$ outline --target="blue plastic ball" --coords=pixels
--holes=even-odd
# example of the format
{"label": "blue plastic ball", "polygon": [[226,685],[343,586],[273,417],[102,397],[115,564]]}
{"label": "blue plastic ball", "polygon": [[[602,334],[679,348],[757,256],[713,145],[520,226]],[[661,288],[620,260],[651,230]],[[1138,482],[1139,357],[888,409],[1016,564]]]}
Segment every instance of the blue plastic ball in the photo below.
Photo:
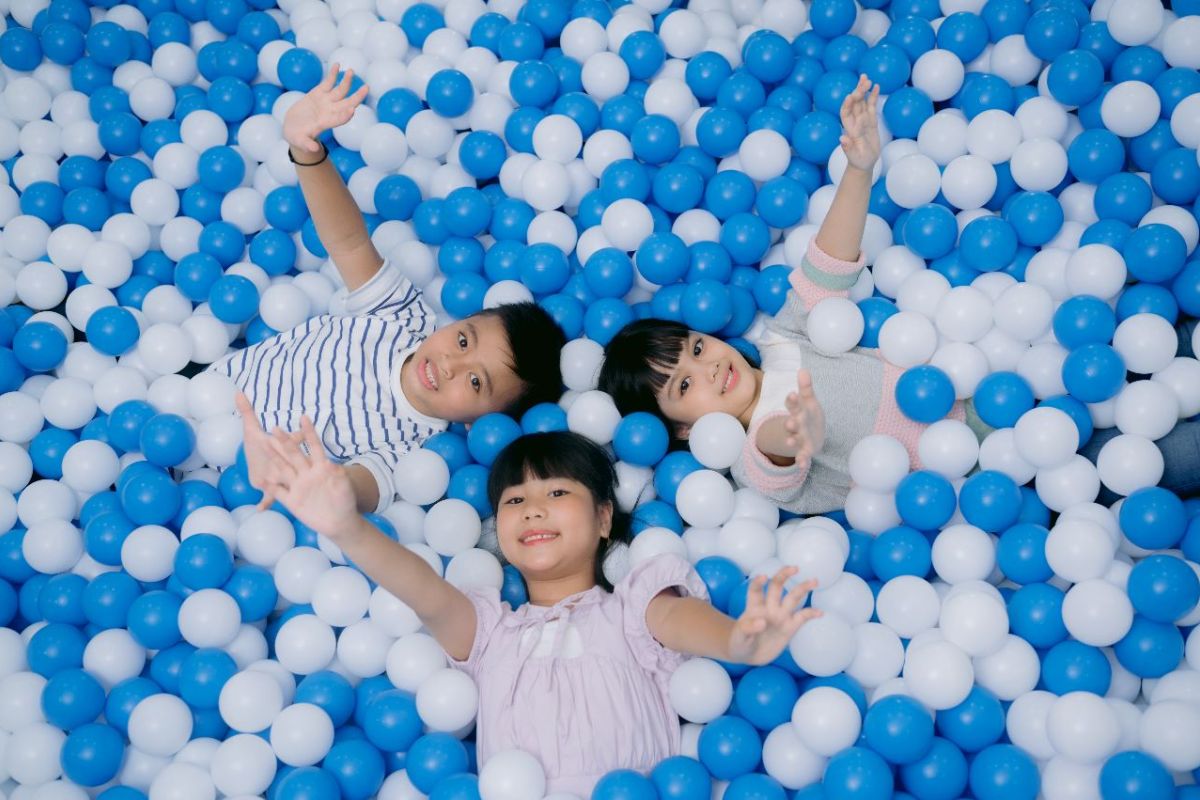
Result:
{"label": "blue plastic ball", "polygon": [[455,69],[444,69],[435,73],[429,80],[426,91],[426,101],[431,109],[441,116],[451,118],[460,116],[469,110],[474,101],[474,90],[470,80],[465,74]]}
{"label": "blue plastic ball", "polygon": [[1156,622],[1170,623],[1190,612],[1200,600],[1200,580],[1184,560],[1164,554],[1151,554],[1135,564],[1128,578],[1128,593],[1135,610],[1144,617]]}
{"label": "blue plastic ball", "polygon": [[[95,787],[109,782],[116,776],[122,764],[125,749],[123,734],[109,724],[94,723],[81,726],[70,733],[63,744],[60,757],[64,775],[71,781],[82,786]],[[110,794],[111,790],[105,792],[102,796]],[[107,800],[118,800],[114,796]]]}
{"label": "blue plastic ball", "polygon": [[1005,474],[992,470],[984,470],[971,475],[962,486],[959,493],[959,505],[967,522],[986,531],[994,533],[1006,530],[1017,522],[1021,507],[1021,498],[1019,488],[1013,480]]}
{"label": "blue plastic ball", "polygon": [[1026,753],[1012,744],[997,744],[986,748],[978,754],[971,763],[969,771],[969,785],[974,796],[980,800],[1033,800],[1037,797],[1040,786],[1040,778],[1035,761]]}
{"label": "blue plastic ball", "polygon": [[1074,691],[1087,691],[1103,695],[1109,690],[1112,678],[1112,667],[1104,653],[1099,649],[1069,639],[1056,644],[1043,656],[1042,681],[1047,691],[1060,695]]}
{"label": "blue plastic ball", "polygon": [[907,696],[893,695],[882,699],[870,707],[863,722],[863,731],[868,747],[892,764],[910,764],[923,758],[929,753],[934,737],[934,721],[927,710],[918,702]]}
{"label": "blue plastic ball", "polygon": [[670,442],[666,427],[658,417],[648,412],[635,412],[624,417],[616,428],[613,440],[614,449],[619,459],[638,466],[651,467],[658,463],[666,453]]}
{"label": "blue plastic ball", "polygon": [[47,372],[61,364],[66,355],[68,342],[59,328],[49,322],[27,322],[18,329],[12,341],[12,350],[17,360],[24,368],[34,372]]}
{"label": "blue plastic ball", "polygon": [[844,750],[829,759],[825,769],[822,785],[829,800],[885,800],[893,796],[894,778],[891,767],[879,754],[864,747],[855,746]]}
{"label": "blue plastic ball", "polygon": [[651,771],[650,776],[661,800],[710,800],[712,789],[712,778],[706,769],[695,759],[685,756],[672,756],[660,762]]}
{"label": "blue plastic ball", "polygon": [[957,505],[954,489],[950,482],[942,476],[927,470],[920,470],[907,475],[897,487],[895,493],[897,510],[905,524],[920,530],[938,530],[951,518]]}
{"label": "blue plastic ball", "polygon": [[1141,614],[1135,614],[1132,626],[1127,634],[1113,646],[1113,650],[1120,664],[1139,678],[1158,678],[1178,668],[1184,653],[1184,639],[1178,627],[1171,623],[1155,621]]}
{"label": "blue plastic ball", "polygon": [[432,733],[418,738],[407,752],[406,767],[412,784],[421,791],[428,793],[442,780],[451,775],[466,771],[468,764],[468,754],[466,749],[458,739],[446,733]]}
{"label": "blue plastic ball", "polygon": [[1119,519],[1122,532],[1133,544],[1146,549],[1157,550],[1174,548],[1182,538],[1187,524],[1187,517],[1183,503],[1176,494],[1162,487],[1148,487],[1133,491],[1120,506]]}
{"label": "blue plastic ball", "polygon": [[884,582],[901,575],[925,576],[932,566],[930,541],[919,530],[906,526],[897,526],[884,531],[869,541],[869,561],[871,570],[878,579]]}
{"label": "blue plastic ball", "polygon": [[489,413],[478,419],[471,427],[467,435],[467,446],[475,461],[485,466],[490,466],[503,449],[513,441],[521,436],[521,426],[508,415],[501,413]]}
{"label": "blue plastic ball", "polygon": [[1170,771],[1159,761],[1149,754],[1136,750],[1117,753],[1106,761],[1100,772],[1100,794],[1106,800],[1149,800],[1160,797],[1171,797],[1175,790],[1174,783]]}
{"label": "blue plastic ball", "polygon": [[905,370],[896,384],[895,395],[897,404],[903,413],[911,419],[921,423],[930,424],[945,417],[953,406],[955,399],[954,387],[949,377],[942,369],[929,365],[922,365]]}
{"label": "blue plastic ball", "polygon": [[1105,344],[1086,344],[1072,350],[1063,363],[1062,374],[1064,384],[1071,396],[1085,403],[1097,403],[1114,397],[1124,384],[1126,371],[1123,359],[1116,350]]}
{"label": "blue plastic ball", "polygon": [[1016,373],[1002,371],[993,373],[984,378],[978,385],[973,399],[976,410],[982,420],[993,428],[1013,427],[1022,415],[1034,406],[1033,392],[1026,381]]}
{"label": "blue plastic ball", "polygon": [[139,436],[139,448],[149,462],[161,467],[174,467],[186,460],[195,448],[196,441],[195,434],[190,423],[182,417],[174,414],[159,414],[148,419],[142,427]]}
{"label": "blue plastic ball", "polygon": [[708,723],[701,733],[698,746],[699,759],[714,777],[723,780],[730,780],[753,771],[761,759],[762,742],[758,734],[750,723],[740,717],[721,716]]}

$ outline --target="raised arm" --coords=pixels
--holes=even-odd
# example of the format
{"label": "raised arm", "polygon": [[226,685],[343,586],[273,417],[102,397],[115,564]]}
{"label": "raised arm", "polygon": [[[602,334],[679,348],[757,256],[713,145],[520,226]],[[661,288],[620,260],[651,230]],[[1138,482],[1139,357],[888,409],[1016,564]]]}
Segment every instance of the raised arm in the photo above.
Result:
{"label": "raised arm", "polygon": [[435,573],[422,558],[385,535],[358,513],[350,476],[326,456],[312,423],[305,416],[302,420],[302,440],[309,452],[305,454],[297,438],[276,430],[269,439],[271,445],[269,474],[275,482],[271,491],[298,519],[339,546],[345,554],[370,577],[410,607],[446,652],[454,659],[465,660],[469,655],[474,641],[476,622],[474,606],[461,591]]}
{"label": "raised arm", "polygon": [[826,254],[842,261],[854,261],[858,260],[869,204],[873,169],[880,152],[877,114],[878,84],[872,90],[870,80],[863,74],[854,91],[845,98],[840,111],[844,131],[840,143],[847,156],[848,166],[839,185],[830,208],[816,236],[816,244]]}
{"label": "raised arm", "polygon": [[669,649],[689,655],[713,658],[732,663],[759,665],[770,663],[784,650],[797,630],[809,620],[821,616],[821,610],[800,608],[809,592],[816,587],[816,581],[806,581],[784,595],[784,584],[798,571],[794,566],[781,569],[768,583],[766,576],[758,576],[750,584],[745,612],[736,620],[719,611],[704,599],[678,596],[669,591],[661,593],[650,602],[646,614],[647,626],[656,639]]}
{"label": "raised arm", "polygon": [[325,131],[346,123],[369,92],[365,84],[347,97],[353,74],[352,70],[347,71],[340,82],[336,82],[340,65],[333,64],[324,80],[291,107],[284,118],[283,135],[289,145],[302,191],[318,235],[350,292],[371,280],[383,264],[383,259],[371,241],[361,212],[341,176],[317,139]]}

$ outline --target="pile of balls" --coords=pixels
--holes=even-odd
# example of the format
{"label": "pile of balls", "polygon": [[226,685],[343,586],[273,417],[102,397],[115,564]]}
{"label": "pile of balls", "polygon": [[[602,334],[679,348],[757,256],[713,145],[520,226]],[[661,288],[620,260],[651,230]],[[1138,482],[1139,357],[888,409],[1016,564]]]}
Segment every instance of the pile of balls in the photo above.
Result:
{"label": "pile of balls", "polygon": [[[514,606],[526,600],[520,577],[488,551],[487,466],[520,432],[573,429],[612,449],[636,533],[627,561],[675,552],[693,560],[718,609],[739,614],[749,578],[790,563],[822,585],[810,601],[826,614],[805,626],[776,664],[751,669],[694,658],[673,675],[670,700],[685,723],[684,752],[644,775],[616,771],[596,786],[599,800],[883,800],[1200,797],[1200,504],[1158,486],[1167,465],[1154,442],[1200,411],[1200,339],[1186,324],[1200,315],[1200,1],[1050,0],[437,0],[136,0],[11,0],[0,28],[0,795],[22,800],[366,799],[542,800],[542,766],[517,750],[477,765],[471,736],[477,695],[409,610],[283,509],[256,511],[227,380],[201,370],[227,353],[327,312],[339,283],[307,211],[280,130],[285,111],[336,61],[368,82],[368,101],[325,139],[376,244],[448,319],[523,298],[539,301],[566,330],[563,401],[441,433],[404,458],[401,500],[373,521],[458,586],[495,585]],[[726,477],[746,438],[738,421],[716,413],[698,421],[686,450],[669,452],[667,430],[650,414],[621,415],[595,384],[604,345],[626,322],[653,314],[727,339],[750,353],[763,317],[776,312],[846,168],[838,109],[862,72],[880,86],[882,151],[862,245],[869,266],[847,298],[823,301],[808,318],[813,344],[831,355],[866,345],[906,370],[895,391],[903,413],[926,424],[917,472],[897,440],[871,435],[853,450],[845,512],[798,520]],[[947,412],[967,397],[993,432],[982,442]],[[1119,428],[1094,464],[1077,452],[1101,428]]]}

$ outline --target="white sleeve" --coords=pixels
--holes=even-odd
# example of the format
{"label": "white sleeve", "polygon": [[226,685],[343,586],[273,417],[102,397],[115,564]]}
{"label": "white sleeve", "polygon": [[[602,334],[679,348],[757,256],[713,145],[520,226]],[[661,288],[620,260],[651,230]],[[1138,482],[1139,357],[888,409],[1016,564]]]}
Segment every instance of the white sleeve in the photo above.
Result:
{"label": "white sleeve", "polygon": [[376,481],[378,492],[378,501],[373,513],[379,513],[391,505],[396,493],[394,478],[394,464],[389,465],[388,459],[378,452],[369,452],[355,456],[344,463],[358,465],[368,470]]}
{"label": "white sleeve", "polygon": [[348,316],[394,316],[422,297],[421,293],[401,272],[399,268],[389,260],[386,260],[377,273],[367,282],[353,291],[343,295],[344,314]]}

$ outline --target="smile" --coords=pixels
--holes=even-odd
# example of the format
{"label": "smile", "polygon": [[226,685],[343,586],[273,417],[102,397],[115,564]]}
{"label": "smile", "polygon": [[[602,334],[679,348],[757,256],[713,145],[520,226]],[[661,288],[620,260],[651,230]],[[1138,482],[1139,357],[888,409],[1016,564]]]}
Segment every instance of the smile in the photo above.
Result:
{"label": "smile", "polygon": [[740,377],[736,370],[731,366],[728,371],[722,390],[722,394],[732,390],[737,384]]}
{"label": "smile", "polygon": [[530,531],[519,537],[519,542],[523,545],[528,546],[532,546],[547,542],[558,538],[560,534],[550,531]]}
{"label": "smile", "polygon": [[435,391],[438,389],[438,384],[434,370],[431,362],[427,358],[419,365],[417,370],[418,378],[424,388]]}

